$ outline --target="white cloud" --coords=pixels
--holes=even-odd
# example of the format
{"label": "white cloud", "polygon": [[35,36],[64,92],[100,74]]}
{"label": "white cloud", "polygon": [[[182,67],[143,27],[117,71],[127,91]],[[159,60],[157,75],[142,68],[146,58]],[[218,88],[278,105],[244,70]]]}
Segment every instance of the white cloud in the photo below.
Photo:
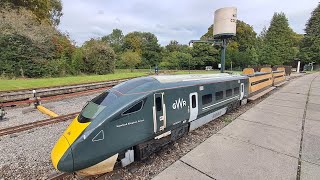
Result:
{"label": "white cloud", "polygon": [[268,26],[274,12],[285,12],[294,31],[299,33],[303,33],[304,26],[312,10],[316,7],[318,2],[315,0],[294,1],[290,0],[258,0],[254,1],[248,0],[226,0],[222,1],[204,0],[164,0],[158,1],[136,0],[127,1],[123,0],[80,0],[76,2],[68,0],[63,0],[63,15],[59,29],[68,32],[73,40],[80,44],[89,39],[103,36],[112,32],[112,29],[117,28],[121,29],[125,34],[129,32],[136,31],[152,32],[157,36],[159,41],[162,45],[166,45],[170,40],[177,40],[181,43],[186,43],[193,39],[199,39],[203,34],[207,32],[207,28],[213,23],[213,11],[221,7],[234,6],[238,8],[238,18],[253,26],[258,34],[264,26]]}

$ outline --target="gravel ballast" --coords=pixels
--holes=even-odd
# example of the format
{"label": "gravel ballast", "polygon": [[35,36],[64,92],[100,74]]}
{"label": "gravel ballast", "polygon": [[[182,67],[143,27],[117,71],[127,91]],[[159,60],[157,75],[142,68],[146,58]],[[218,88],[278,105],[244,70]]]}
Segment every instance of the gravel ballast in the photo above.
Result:
{"label": "gravel ballast", "polygon": [[[43,114],[39,111],[32,106],[26,107],[10,108],[6,108],[7,113],[4,120],[0,121],[0,129],[19,125],[37,121],[47,119],[51,117],[49,115]],[[97,96],[100,93],[94,93],[96,94],[92,94],[84,95],[76,97],[64,99],[59,101],[51,102],[43,102],[42,104],[43,106],[59,115],[64,115],[76,112],[80,112],[86,102]]]}
{"label": "gravel ballast", "polygon": [[15,134],[0,137],[0,178],[9,179],[45,179],[51,174],[56,172],[51,163],[50,156],[51,150],[56,142],[71,121],[64,122],[50,125]]}

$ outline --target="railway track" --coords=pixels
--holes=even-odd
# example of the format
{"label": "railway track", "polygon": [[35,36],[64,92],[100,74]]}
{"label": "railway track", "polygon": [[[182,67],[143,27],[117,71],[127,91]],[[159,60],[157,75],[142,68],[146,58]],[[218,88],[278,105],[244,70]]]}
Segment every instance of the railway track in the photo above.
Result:
{"label": "railway track", "polygon": [[128,80],[128,78],[126,79],[122,79],[104,82],[88,84],[78,85],[67,86],[51,88],[38,89],[36,90],[36,94],[34,94],[32,89],[19,91],[7,92],[1,92],[0,90],[0,106],[7,107],[21,105],[26,104],[30,104],[35,102],[34,96],[38,97],[36,98],[41,98],[41,101],[48,101],[58,99],[62,97],[67,97],[78,96],[84,94],[92,93],[104,90],[112,87],[124,81]]}
{"label": "railway track", "polygon": [[1,129],[0,130],[0,136],[8,135],[16,133],[21,132],[32,129],[38,127],[46,126],[47,125],[52,124],[69,120],[74,118],[80,113],[78,112],[74,113],[73,113],[66,115],[64,115],[53,118],[48,119],[34,122],[20,125],[7,128]]}

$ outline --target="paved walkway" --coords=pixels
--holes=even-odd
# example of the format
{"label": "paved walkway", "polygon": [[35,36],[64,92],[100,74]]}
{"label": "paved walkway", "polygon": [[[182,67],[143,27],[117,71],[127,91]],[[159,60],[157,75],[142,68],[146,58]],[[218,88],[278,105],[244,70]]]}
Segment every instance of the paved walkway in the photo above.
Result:
{"label": "paved walkway", "polygon": [[320,179],[320,73],[315,74],[306,75],[293,81],[242,115],[216,134],[209,138],[193,150],[159,174],[154,180],[175,179],[216,179],[221,180],[244,179],[290,179],[294,180],[299,179]]}

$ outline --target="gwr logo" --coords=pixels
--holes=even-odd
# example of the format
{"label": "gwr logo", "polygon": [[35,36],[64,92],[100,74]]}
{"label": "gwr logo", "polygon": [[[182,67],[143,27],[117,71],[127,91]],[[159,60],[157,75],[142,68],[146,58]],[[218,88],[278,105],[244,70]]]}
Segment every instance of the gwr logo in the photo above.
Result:
{"label": "gwr logo", "polygon": [[182,98],[181,100],[180,97],[177,101],[176,99],[174,104],[173,102],[172,108],[175,109],[179,109],[183,107],[184,106],[186,106],[186,101]]}

